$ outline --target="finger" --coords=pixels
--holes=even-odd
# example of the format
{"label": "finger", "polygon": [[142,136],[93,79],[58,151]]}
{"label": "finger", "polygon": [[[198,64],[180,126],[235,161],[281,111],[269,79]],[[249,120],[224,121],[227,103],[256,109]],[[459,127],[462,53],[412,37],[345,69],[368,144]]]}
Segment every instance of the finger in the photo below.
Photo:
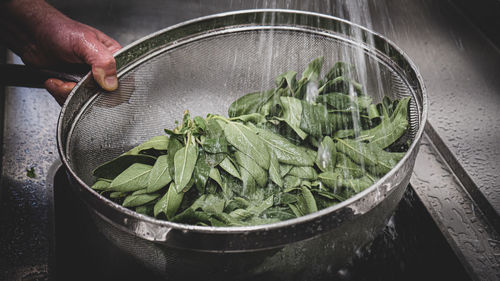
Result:
{"label": "finger", "polygon": [[76,43],[75,50],[78,56],[80,56],[84,61],[92,66],[92,73],[95,80],[104,90],[111,91],[115,90],[118,86],[118,83],[116,69],[116,63],[112,54],[104,44],[98,39],[96,33],[86,35],[84,40],[81,40]]}
{"label": "finger", "polygon": [[60,105],[62,105],[66,99],[69,94],[76,84],[77,83],[71,82],[64,82],[58,79],[52,78],[51,78],[46,81],[45,80],[44,86]]}
{"label": "finger", "polygon": [[122,48],[122,47],[119,43],[102,32],[98,30],[95,30],[97,37],[108,49],[111,53],[114,53]]}

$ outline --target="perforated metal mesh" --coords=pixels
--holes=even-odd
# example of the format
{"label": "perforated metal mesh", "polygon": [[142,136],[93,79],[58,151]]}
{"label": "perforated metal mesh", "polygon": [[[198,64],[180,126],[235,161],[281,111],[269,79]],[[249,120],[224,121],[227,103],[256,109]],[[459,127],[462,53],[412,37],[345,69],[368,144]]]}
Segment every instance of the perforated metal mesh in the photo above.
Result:
{"label": "perforated metal mesh", "polygon": [[[359,58],[359,48],[333,38],[315,35],[297,30],[257,30],[221,34],[195,39],[189,43],[175,47],[137,65],[121,75],[119,89],[112,93],[96,93],[96,97],[84,108],[69,137],[67,149],[70,163],[78,176],[88,184],[92,184],[91,170],[100,164],[115,157],[150,137],[163,134],[163,128],[174,128],[176,120],[181,120],[184,110],[188,109],[192,116],[213,113],[227,115],[227,110],[232,101],[249,92],[267,90],[274,87],[274,78],[281,73],[291,70],[297,71],[299,77],[309,62],[322,55],[325,59],[323,75],[338,61],[351,61],[356,58],[366,63],[366,69],[357,69],[367,74],[364,83],[367,93],[379,101],[385,94],[395,99],[411,95],[412,91],[401,77],[372,54],[366,51]],[[419,112],[416,105],[412,104],[411,137],[417,132]]]}

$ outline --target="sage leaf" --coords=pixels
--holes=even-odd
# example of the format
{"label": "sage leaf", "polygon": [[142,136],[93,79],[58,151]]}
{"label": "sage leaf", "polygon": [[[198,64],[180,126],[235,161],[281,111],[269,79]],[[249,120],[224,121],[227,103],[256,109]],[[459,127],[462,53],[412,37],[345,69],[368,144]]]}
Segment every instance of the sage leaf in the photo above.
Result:
{"label": "sage leaf", "polygon": [[233,164],[229,158],[230,157],[226,157],[223,161],[219,163],[219,166],[225,171],[231,175],[239,179],[241,179],[241,176],[238,170]]}
{"label": "sage leaf", "polygon": [[322,141],[319,147],[316,160],[316,164],[320,170],[324,172],[327,171],[333,171],[335,167],[336,163],[337,155],[335,143],[333,141],[329,136],[325,136]]}
{"label": "sage leaf", "polygon": [[258,165],[256,161],[249,157],[245,154],[237,150],[234,154],[236,158],[238,165],[248,171],[252,176],[260,187],[264,187],[267,183],[268,175],[264,169]]}
{"label": "sage leaf", "polygon": [[287,123],[287,124],[301,139],[305,139],[307,137],[307,133],[300,128],[302,112],[302,104],[301,100],[291,97],[280,97],[281,102],[283,106],[283,110],[282,117],[277,119],[283,121]]}
{"label": "sage leaf", "polygon": [[285,138],[268,130],[255,127],[251,127],[256,133],[275,154],[279,162],[282,163],[299,166],[312,166],[314,163],[314,158],[311,158],[309,154],[307,154],[305,149],[301,147],[295,145]]}
{"label": "sage leaf", "polygon": [[168,220],[170,220],[174,217],[178,210],[182,202],[185,193],[180,193],[176,192],[175,188],[175,183],[171,183],[167,191],[163,197],[155,204],[154,209],[154,216],[158,218],[158,214],[164,213]]}
{"label": "sage leaf", "polygon": [[211,167],[206,156],[207,155],[205,151],[201,149],[199,149],[198,156],[193,173],[194,183],[197,189],[200,193],[204,193],[207,180],[208,180],[211,168]]}
{"label": "sage leaf", "polygon": [[100,191],[108,190],[109,186],[110,186],[110,182],[106,180],[99,179],[90,187],[95,190]]}
{"label": "sage leaf", "polygon": [[301,80],[303,80],[312,81],[310,80],[316,81],[319,79],[322,66],[323,66],[324,59],[323,57],[319,57],[315,59],[310,63],[309,63],[307,67],[302,74]]}
{"label": "sage leaf", "polygon": [[215,181],[222,189],[223,185],[220,173],[218,169],[214,167],[215,168],[211,168],[209,175],[209,177]]}
{"label": "sage leaf", "polygon": [[170,176],[168,162],[168,155],[163,155],[158,157],[149,175],[147,188],[147,192],[154,192],[166,186],[172,180]]}
{"label": "sage leaf", "polygon": [[175,157],[177,151],[184,147],[182,143],[176,138],[175,137],[171,137],[168,146],[168,157],[167,155],[170,178],[174,178],[175,176],[175,167],[174,163]]}
{"label": "sage leaf", "polygon": [[177,151],[174,158],[175,173],[174,182],[176,183],[175,190],[179,193],[186,187],[191,179],[193,173],[197,158],[197,147],[192,144],[188,140],[186,146]]}
{"label": "sage leaf", "polygon": [[160,135],[162,136],[157,136],[153,137],[145,142],[140,144],[124,154],[125,155],[137,155],[142,151],[152,149],[158,150],[165,151],[168,149],[169,139],[169,137],[165,135]]}
{"label": "sage leaf", "polygon": [[270,156],[271,156],[270,160],[269,177],[274,183],[280,187],[283,187],[284,183],[282,177],[280,173],[280,166],[276,155],[274,151],[270,151]]}
{"label": "sage leaf", "polygon": [[308,187],[302,186],[301,189],[301,196],[298,197],[298,201],[297,203],[300,210],[301,208],[301,213],[304,214],[309,214],[318,211],[317,205],[313,195],[309,189]]}
{"label": "sage leaf", "polygon": [[109,190],[115,191],[126,192],[139,190],[147,187],[147,182],[152,166],[144,164],[138,163],[134,163],[114,179],[109,186]]}
{"label": "sage leaf", "polygon": [[122,204],[125,207],[135,207],[143,205],[148,203],[160,197],[160,194],[156,193],[148,193],[144,194],[134,194],[127,196],[124,200]]}
{"label": "sage leaf", "polygon": [[118,157],[99,166],[93,171],[93,175],[98,178],[113,180],[124,171],[133,164],[137,163],[149,165],[153,165],[157,159],[151,156],[145,155],[122,155]]}
{"label": "sage leaf", "polygon": [[264,143],[255,133],[246,126],[242,124],[235,122],[229,121],[224,129],[224,133],[228,142],[240,151],[255,161],[258,165],[266,170],[269,169],[269,162],[270,160],[266,145]]}
{"label": "sage leaf", "polygon": [[269,90],[271,91],[258,92],[247,94],[241,97],[231,104],[228,110],[229,117],[234,117],[247,114],[254,113],[258,112],[261,106],[267,102],[271,98],[274,93],[274,90]]}
{"label": "sage leaf", "polygon": [[317,179],[317,173],[313,167],[309,166],[295,166],[290,170],[289,175],[298,177],[302,179],[314,180]]}

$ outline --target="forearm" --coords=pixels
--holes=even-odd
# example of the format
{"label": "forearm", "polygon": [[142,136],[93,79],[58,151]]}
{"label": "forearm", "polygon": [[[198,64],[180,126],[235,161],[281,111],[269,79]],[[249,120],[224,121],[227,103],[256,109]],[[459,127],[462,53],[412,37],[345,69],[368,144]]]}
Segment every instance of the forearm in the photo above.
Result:
{"label": "forearm", "polygon": [[8,47],[16,53],[21,55],[27,53],[36,46],[39,37],[44,35],[40,31],[42,26],[43,28],[51,27],[55,28],[58,21],[67,20],[69,19],[43,0],[13,0],[9,1],[0,1],[0,20],[2,28],[0,30],[0,40]]}

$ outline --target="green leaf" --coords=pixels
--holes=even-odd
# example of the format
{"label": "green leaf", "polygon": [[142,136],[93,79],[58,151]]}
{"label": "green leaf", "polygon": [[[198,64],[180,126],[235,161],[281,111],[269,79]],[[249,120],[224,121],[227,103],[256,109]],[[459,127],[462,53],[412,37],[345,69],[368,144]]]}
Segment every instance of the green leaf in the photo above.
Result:
{"label": "green leaf", "polygon": [[175,192],[175,183],[171,183],[168,190],[162,198],[155,204],[154,209],[154,216],[156,217],[162,213],[166,216],[169,221],[174,217],[178,210],[182,202],[184,194],[183,192],[179,193]]}
{"label": "green leaf", "polygon": [[268,91],[251,93],[243,96],[238,99],[229,106],[228,113],[229,117],[234,117],[247,114],[253,113],[257,113],[263,104],[264,105],[273,95],[275,90],[270,90]]}
{"label": "green leaf", "polygon": [[100,191],[108,190],[109,186],[110,186],[110,182],[106,180],[99,179],[90,187],[95,190]]}
{"label": "green leaf", "polygon": [[128,192],[124,192],[116,191],[115,192],[111,192],[109,196],[109,197],[113,199],[126,197],[128,194]]}
{"label": "green leaf", "polygon": [[226,125],[224,129],[224,133],[228,142],[241,152],[249,157],[255,161],[258,165],[266,170],[269,169],[269,164],[270,158],[265,143],[250,129],[246,126],[242,124],[235,122],[230,121]]}
{"label": "green leaf", "polygon": [[145,142],[135,147],[129,151],[123,154],[124,155],[137,155],[142,151],[151,149],[160,150],[167,150],[168,148],[169,141],[169,137],[165,135],[160,135],[162,136],[157,136],[153,137]]}
{"label": "green leaf", "polygon": [[247,210],[253,213],[258,216],[259,215],[263,212],[269,208],[273,206],[274,198],[273,200],[273,195],[272,195],[268,197],[263,201],[256,205],[250,206],[252,207],[247,208]]}
{"label": "green leaf", "polygon": [[199,148],[198,158],[197,159],[193,173],[194,183],[197,189],[200,193],[204,193],[207,180],[208,180],[211,168],[211,167],[206,157],[207,153],[203,150]]}
{"label": "green leaf", "polygon": [[287,164],[295,165],[300,166],[312,166],[314,163],[314,158],[311,158],[304,148],[295,145],[285,138],[278,134],[273,133],[269,130],[255,127],[251,127],[256,133],[265,143],[270,149],[274,151],[279,162]]}
{"label": "green leaf", "polygon": [[293,71],[289,71],[280,75],[276,78],[276,87],[279,88],[286,88],[288,93],[286,94],[289,95],[293,95],[295,91],[297,86],[297,82],[296,78],[297,72]]}
{"label": "green leaf", "polygon": [[345,178],[357,178],[361,177],[367,173],[367,171],[365,170],[359,165],[353,162],[349,157],[342,153],[337,153],[337,162],[336,167],[334,171],[336,171]]}
{"label": "green leaf", "polygon": [[115,179],[119,175],[133,164],[137,163],[149,165],[153,165],[157,159],[151,156],[145,155],[122,155],[118,157],[99,166],[93,171],[93,175],[98,178],[101,178],[111,180]]}
{"label": "green leaf", "polygon": [[286,175],[284,178],[284,183],[285,191],[288,190],[290,190],[299,186],[300,186],[301,182],[301,180],[299,177],[291,175]]}
{"label": "green leaf", "polygon": [[361,166],[366,165],[368,170],[372,173],[378,175],[383,175],[390,171],[404,155],[406,153],[395,153],[387,152],[378,147],[348,139],[338,139],[337,146],[337,150],[345,154],[356,163]]}
{"label": "green leaf", "polygon": [[301,196],[298,197],[298,206],[301,211],[304,215],[312,213],[318,211],[317,205],[313,195],[309,189],[308,187],[302,186],[301,189]]}
{"label": "green leaf", "polygon": [[282,177],[280,173],[280,166],[276,155],[274,151],[270,151],[270,157],[271,155],[270,161],[269,176],[271,180],[272,181],[277,185],[282,188],[284,185]]}
{"label": "green leaf", "polygon": [[169,142],[168,149],[168,164],[170,177],[173,178],[175,177],[175,167],[174,163],[175,157],[177,151],[184,147],[182,143],[177,138],[173,137],[171,137]]}
{"label": "green leaf", "polygon": [[302,110],[301,117],[299,125],[300,129],[309,134],[317,137],[321,137],[324,135],[328,135],[332,134],[332,126],[329,114],[325,105],[320,104],[316,105],[308,103],[309,102],[302,101]]}
{"label": "green leaf", "polygon": [[168,162],[168,155],[159,156],[152,169],[149,175],[148,182],[147,191],[152,192],[156,191],[166,186],[172,180],[170,176]]}
{"label": "green leaf", "polygon": [[294,166],[285,164],[280,164],[280,173],[281,177],[285,177],[289,172],[292,168]]}
{"label": "green leaf", "polygon": [[366,109],[372,102],[372,98],[368,96],[351,97],[351,96],[346,94],[334,92],[333,93],[323,94],[318,96],[316,102],[322,103],[339,110],[347,110],[352,109],[356,106],[360,110]]}
{"label": "green leaf", "polygon": [[[377,158],[374,152],[364,143],[363,143],[348,139],[339,139],[336,146],[337,150],[345,154],[356,163],[362,166],[364,165],[373,166],[377,165]],[[383,167],[390,170],[391,167]]]}
{"label": "green leaf", "polygon": [[243,188],[242,195],[247,196],[251,195],[252,194],[256,191],[256,186],[257,184],[254,178],[245,167],[240,167],[240,172],[243,184]]}
{"label": "green leaf", "polygon": [[410,98],[405,98],[399,102],[394,112],[389,121],[382,121],[376,128],[370,138],[369,142],[373,145],[377,146],[383,149],[389,146],[401,137],[406,131],[408,127],[407,112],[407,108]]}
{"label": "green leaf", "polygon": [[328,187],[334,190],[336,190],[339,185],[339,181],[341,177],[339,173],[338,172],[326,171],[328,172],[324,172],[318,175],[318,178]]}
{"label": "green leaf", "polygon": [[340,76],[346,76],[353,75],[354,73],[354,66],[351,65],[343,62],[336,62],[329,72],[325,75],[325,79],[328,80],[332,80]]}
{"label": "green leaf", "polygon": [[223,161],[219,163],[219,166],[225,171],[231,175],[239,179],[241,179],[241,176],[237,169],[233,164],[229,158],[230,157],[226,157]]}
{"label": "green leaf", "polygon": [[[249,157],[245,154],[237,150],[234,154],[237,162],[240,167],[248,171],[252,176],[260,187],[264,187],[267,183],[268,175],[264,169],[258,165],[256,161]],[[267,149],[265,151],[267,154]]]}
{"label": "green leaf", "polygon": [[124,192],[133,191],[139,190],[147,187],[147,183],[152,166],[144,164],[138,163],[133,164],[114,179],[109,186],[109,190],[116,191]]}
{"label": "green leaf", "polygon": [[135,208],[135,212],[146,215],[150,216],[154,216],[153,215],[154,204],[149,204],[145,205],[139,206]]}
{"label": "green leaf", "polygon": [[134,194],[127,196],[124,200],[122,204],[125,207],[135,207],[139,206],[144,205],[160,197],[160,194],[156,193],[148,193],[144,194]]}
{"label": "green leaf", "polygon": [[211,194],[207,194],[204,200],[199,203],[199,208],[200,208],[205,212],[209,213],[214,214],[222,213],[224,209],[225,205],[225,200],[217,196]]}
{"label": "green leaf", "polygon": [[186,144],[186,146],[177,151],[174,158],[175,174],[174,180],[175,184],[175,189],[179,194],[187,186],[192,177],[197,158],[197,146],[188,141]]}
{"label": "green leaf", "polygon": [[300,217],[305,215],[306,214],[302,213],[302,211],[297,205],[299,204],[297,203],[293,204],[289,204],[288,206],[292,211],[296,217]]}
{"label": "green leaf", "polygon": [[248,122],[256,124],[266,123],[267,121],[266,117],[263,115],[259,113],[249,113],[251,114],[241,115],[240,115],[236,117],[230,118],[230,120],[235,121],[240,121],[246,123]]}
{"label": "green leaf", "polygon": [[322,141],[319,147],[316,160],[316,164],[320,170],[324,172],[327,171],[333,171],[335,167],[336,163],[337,155],[335,143],[333,141],[329,136],[325,136]]}
{"label": "green leaf", "polygon": [[222,189],[223,185],[220,173],[218,169],[214,167],[210,169],[210,172],[209,177],[215,181]]}
{"label": "green leaf", "polygon": [[310,166],[295,166],[290,170],[289,175],[298,177],[302,179],[314,180],[317,179],[317,175],[318,176],[314,168]]}
{"label": "green leaf", "polygon": [[219,153],[228,153],[228,143],[224,135],[224,131],[215,119],[209,119],[208,122],[206,132],[206,137],[202,144],[203,149],[207,152],[214,154]]}
{"label": "green leaf", "polygon": [[348,188],[352,189],[355,193],[358,193],[367,188],[371,186],[374,182],[371,178],[367,176],[364,176],[360,178],[350,179],[340,179],[338,183],[339,186]]}
{"label": "green leaf", "polygon": [[291,97],[280,97],[280,100],[283,106],[283,113],[281,118],[277,118],[278,120],[286,122],[289,127],[294,130],[297,135],[303,140],[307,137],[307,133],[304,132],[300,127],[301,123],[302,109],[302,104],[301,100]]}
{"label": "green leaf", "polygon": [[307,66],[307,67],[302,74],[301,80],[313,81],[317,81],[319,79],[321,70],[323,65],[324,59],[323,57],[319,57],[315,59]]}

